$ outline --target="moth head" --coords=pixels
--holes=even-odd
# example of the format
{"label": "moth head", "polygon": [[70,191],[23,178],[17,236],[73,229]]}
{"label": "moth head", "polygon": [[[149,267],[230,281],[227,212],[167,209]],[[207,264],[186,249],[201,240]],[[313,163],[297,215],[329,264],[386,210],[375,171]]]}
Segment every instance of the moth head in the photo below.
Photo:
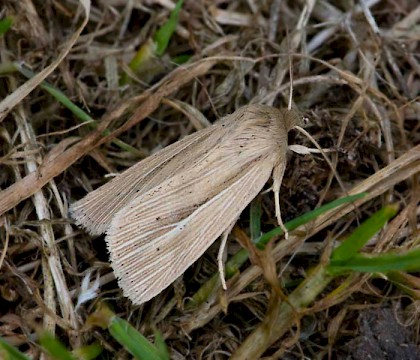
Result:
{"label": "moth head", "polygon": [[308,118],[304,117],[302,113],[295,109],[289,109],[287,108],[282,110],[284,120],[287,131],[291,130],[297,126],[304,127],[306,126],[308,122]]}

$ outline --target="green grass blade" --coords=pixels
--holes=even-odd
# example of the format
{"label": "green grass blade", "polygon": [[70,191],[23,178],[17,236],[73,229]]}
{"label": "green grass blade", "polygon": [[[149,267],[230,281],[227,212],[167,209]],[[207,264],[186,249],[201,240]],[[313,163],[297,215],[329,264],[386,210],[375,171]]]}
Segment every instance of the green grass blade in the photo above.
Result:
{"label": "green grass blade", "polygon": [[0,358],[6,360],[30,360],[30,358],[29,358],[17,349],[11,345],[1,337],[0,338]]}
{"label": "green grass blade", "polygon": [[179,0],[175,7],[172,11],[170,16],[168,20],[156,33],[154,37],[154,40],[156,44],[156,50],[155,52],[158,57],[162,56],[165,52],[171,38],[175,30],[178,23],[179,15],[180,10],[183,4],[184,0]]}
{"label": "green grass blade", "polygon": [[98,343],[94,343],[92,344],[83,346],[74,350],[73,353],[77,358],[79,360],[91,360],[95,359],[102,353],[103,349],[103,347]]}
{"label": "green grass blade", "polygon": [[111,335],[133,355],[136,359],[141,360],[166,360],[170,358],[163,358],[161,352],[153,345],[141,334],[133,327],[126,321],[115,316],[108,325],[108,329]]}
{"label": "green grass blade", "polygon": [[259,197],[258,197],[251,202],[250,211],[250,235],[252,240],[257,239],[261,234],[261,220],[262,212],[261,201]]}
{"label": "green grass blade", "polygon": [[[45,81],[43,81],[40,85],[41,88],[45,90],[51,95],[59,102],[68,109],[78,118],[84,122],[89,122],[89,124],[92,128],[96,128],[96,121],[91,117],[84,111],[79,107],[72,102],[64,93]],[[33,72],[23,66],[19,66],[19,71],[26,77],[30,79],[36,75]]]}
{"label": "green grass blade", "polygon": [[356,272],[383,273],[394,271],[398,271],[415,272],[420,271],[420,249],[416,249],[403,253],[394,253],[390,252],[385,254],[373,255],[358,254],[349,260],[345,261],[339,260],[331,260],[330,264],[327,268],[328,272],[335,275],[351,271]]}
{"label": "green grass blade", "polygon": [[[365,197],[368,193],[361,193],[341,198],[336,200],[322,206],[314,210],[304,214],[286,223],[285,226],[288,231],[291,231],[313,220],[322,214],[334,208],[339,206],[359,199]],[[258,249],[263,249],[272,238],[283,234],[283,230],[279,227],[278,227],[264,234],[255,240],[254,242]]]}
{"label": "green grass blade", "polygon": [[42,333],[38,341],[45,351],[49,354],[50,358],[58,360],[77,360],[66,348],[61,342],[49,333]]}
{"label": "green grass blade", "polygon": [[[147,65],[152,61],[154,61],[154,57],[156,52],[156,43],[150,39],[144,43],[139,49],[131,60],[128,65],[130,69],[134,74],[138,74],[142,72],[142,71],[151,70]],[[121,81],[121,85],[125,85],[130,80],[125,72],[123,78]]]}
{"label": "green grass blade", "polygon": [[192,55],[188,54],[180,54],[180,55],[173,57],[172,60],[173,63],[179,65],[185,64],[187,62],[191,59]]}
{"label": "green grass blade", "polygon": [[128,351],[138,360],[168,360],[169,358],[164,355],[161,347],[158,348],[126,321],[120,318],[103,302],[98,304],[96,309],[87,319],[86,324],[90,326],[99,326],[104,329],[108,329],[111,335]]}
{"label": "green grass blade", "polygon": [[[47,82],[43,81],[39,86],[46,91],[51,95],[59,102],[68,109],[78,118],[83,122],[86,122],[90,128],[96,128],[98,123],[83,110],[72,102],[64,93]],[[138,150],[130,145],[129,145],[118,139],[115,139],[111,141],[123,150],[135,154],[139,154]],[[15,66],[20,73],[26,77],[30,79],[35,75],[32,71],[16,63]],[[105,130],[104,135],[108,135],[110,132]]]}
{"label": "green grass blade", "polygon": [[344,261],[353,258],[362,247],[392,218],[398,212],[398,205],[389,205],[384,207],[375,213],[368,219],[364,222],[346,239],[334,250],[331,256],[331,260]]}
{"label": "green grass blade", "polygon": [[160,354],[160,358],[163,359],[170,359],[170,355],[167,346],[161,333],[158,329],[154,329],[155,343],[155,345],[158,350]]}
{"label": "green grass blade", "polygon": [[2,20],[0,20],[0,36],[4,35],[11,27],[13,23],[13,21],[12,17],[7,17]]}

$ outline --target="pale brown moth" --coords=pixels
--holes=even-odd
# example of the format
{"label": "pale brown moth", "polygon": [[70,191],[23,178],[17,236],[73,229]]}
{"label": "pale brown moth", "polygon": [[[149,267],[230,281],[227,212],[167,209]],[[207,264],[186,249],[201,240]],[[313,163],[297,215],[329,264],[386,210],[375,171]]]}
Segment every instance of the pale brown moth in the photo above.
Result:
{"label": "pale brown moth", "polygon": [[303,126],[304,119],[296,110],[280,109],[264,105],[247,105],[226,116],[211,126],[186,137],[141,161],[72,205],[70,211],[77,224],[85,228],[92,234],[106,233],[106,240],[113,269],[124,294],[136,304],[140,304],[151,299],[167,287],[198,259],[215,240],[225,232],[229,231],[244,209],[261,190],[272,174],[273,178],[273,191],[275,195],[276,215],[279,224],[284,228],[280,215],[279,192],[286,164],[287,140],[288,131],[297,126]]}

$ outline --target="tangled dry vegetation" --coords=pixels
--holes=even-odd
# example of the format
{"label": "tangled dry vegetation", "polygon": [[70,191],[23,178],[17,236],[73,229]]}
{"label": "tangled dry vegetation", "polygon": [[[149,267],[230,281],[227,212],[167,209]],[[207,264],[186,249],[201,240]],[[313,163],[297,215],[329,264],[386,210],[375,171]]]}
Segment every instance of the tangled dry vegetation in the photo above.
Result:
{"label": "tangled dry vegetation", "polygon": [[[274,341],[249,344],[245,339],[268,315],[273,294],[259,267],[248,261],[228,283],[228,292],[215,291],[201,307],[185,307],[185,303],[216,270],[217,243],[172,286],[146,304],[136,308],[121,294],[110,267],[103,237],[93,238],[73,225],[67,214],[68,205],[107,181],[106,174],[119,172],[159,149],[204,126],[248,103],[286,106],[289,92],[289,53],[291,54],[295,105],[311,119],[307,130],[323,148],[332,150],[328,154],[348,193],[367,191],[369,195],[346,210],[319,218],[307,234],[292,234],[287,241],[277,239],[271,248],[287,294],[320,258],[324,249],[353,230],[361,221],[386,204],[399,202],[400,212],[366,249],[373,252],[418,247],[420,145],[419,114],[420,64],[418,54],[420,7],[415,0],[318,1],[186,0],[180,15],[179,24],[163,57],[153,59],[147,71],[134,75],[127,66],[138,48],[148,40],[167,19],[174,4],[171,0],[119,1],[94,1],[84,28],[85,14],[78,1],[4,0],[0,14],[14,17],[12,28],[0,40],[2,72],[0,114],[0,243],[0,336],[34,357],[41,356],[35,341],[39,327],[47,328],[71,348],[99,340],[110,358],[124,358],[124,352],[107,332],[86,325],[86,319],[98,301],[106,300],[120,317],[127,319],[145,335],[151,336],[154,325],[161,331],[174,359],[203,359],[246,358],[248,353],[287,359],[302,358],[342,358],[359,359],[372,342],[385,352],[377,337],[382,330],[392,331],[388,337],[403,336],[401,341],[411,352],[419,343],[419,278],[401,273],[400,288],[380,277],[359,274],[334,280],[300,320],[288,323],[288,331]],[[321,155],[290,155],[281,191],[283,216],[287,221],[322,204],[345,195]],[[39,85],[45,79],[100,123],[96,129],[81,121]],[[244,212],[229,240],[228,253],[234,253],[249,235],[248,211]],[[272,193],[261,194],[263,232],[275,227]],[[94,298],[76,307],[82,282],[89,274],[93,283],[98,275],[100,287]],[[17,72],[6,72],[6,63],[22,62],[38,75],[28,80]],[[190,55],[189,61],[179,67],[171,60],[180,55]],[[310,141],[298,134],[292,142],[310,146]],[[136,150],[121,150],[121,141]],[[124,85],[120,82],[123,73],[129,73]]]}

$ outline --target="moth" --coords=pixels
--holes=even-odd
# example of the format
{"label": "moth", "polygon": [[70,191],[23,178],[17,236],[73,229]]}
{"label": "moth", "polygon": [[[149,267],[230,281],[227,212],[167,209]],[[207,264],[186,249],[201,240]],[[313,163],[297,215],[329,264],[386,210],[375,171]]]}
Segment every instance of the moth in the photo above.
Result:
{"label": "moth", "polygon": [[294,109],[279,109],[264,105],[247,105],[224,117],[209,127],[194,133],[170,145],[141,161],[72,205],[69,211],[76,223],[95,235],[106,233],[106,241],[113,269],[124,294],[136,304],[148,301],[167,287],[204,253],[215,240],[231,228],[244,209],[261,190],[272,174],[276,214],[279,224],[284,228],[280,215],[279,192],[286,164],[286,153],[288,149],[288,132],[296,126],[303,126],[304,118]]}

